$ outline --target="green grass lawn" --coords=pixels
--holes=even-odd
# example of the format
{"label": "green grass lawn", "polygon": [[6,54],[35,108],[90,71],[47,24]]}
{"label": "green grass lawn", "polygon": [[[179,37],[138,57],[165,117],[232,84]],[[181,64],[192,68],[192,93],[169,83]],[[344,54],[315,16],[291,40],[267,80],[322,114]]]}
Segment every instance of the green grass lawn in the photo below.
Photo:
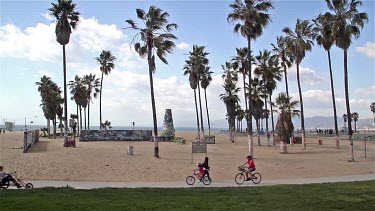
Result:
{"label": "green grass lawn", "polygon": [[225,188],[185,188],[167,189],[155,188],[121,189],[111,188],[87,190],[77,190],[70,188],[46,188],[27,190],[0,190],[0,210],[120,210],[366,210],[375,210],[375,180],[373,181],[342,183],[333,183],[298,185],[256,186],[247,187]]}

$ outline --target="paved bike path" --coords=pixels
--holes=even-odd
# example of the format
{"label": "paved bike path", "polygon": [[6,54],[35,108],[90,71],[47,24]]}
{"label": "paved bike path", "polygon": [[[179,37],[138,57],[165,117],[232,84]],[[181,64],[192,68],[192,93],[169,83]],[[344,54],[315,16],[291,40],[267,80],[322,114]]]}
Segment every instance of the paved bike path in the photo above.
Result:
{"label": "paved bike path", "polygon": [[25,182],[31,182],[34,186],[34,188],[51,187],[64,187],[69,186],[78,189],[84,189],[107,188],[140,188],[144,187],[151,188],[179,188],[202,187],[229,187],[250,186],[248,187],[257,186],[265,186],[281,184],[303,184],[322,183],[343,182],[362,181],[375,180],[375,174],[366,174],[362,175],[354,175],[348,176],[328,177],[306,178],[277,179],[275,180],[268,180],[266,179],[262,180],[260,184],[255,185],[250,181],[246,182],[242,185],[237,185],[234,180],[230,181],[215,181],[213,177],[213,182],[209,185],[205,185],[202,183],[196,183],[193,185],[187,185],[185,181],[183,180],[175,182],[105,182],[83,181],[56,181],[34,180],[28,180]]}

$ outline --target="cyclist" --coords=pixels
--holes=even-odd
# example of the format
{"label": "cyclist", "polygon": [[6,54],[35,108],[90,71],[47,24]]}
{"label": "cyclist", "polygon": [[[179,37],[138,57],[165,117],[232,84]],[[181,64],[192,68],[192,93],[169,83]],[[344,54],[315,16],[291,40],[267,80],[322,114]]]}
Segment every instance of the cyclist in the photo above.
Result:
{"label": "cyclist", "polygon": [[199,172],[198,173],[197,175],[199,179],[199,182],[201,182],[203,178],[203,176],[202,176],[205,172],[205,171],[203,167],[202,163],[197,163],[198,168],[194,170]]}
{"label": "cyclist", "polygon": [[245,166],[247,163],[248,167],[246,171],[245,171],[247,179],[245,180],[247,181],[251,180],[250,179],[249,175],[251,175],[251,172],[256,170],[255,164],[253,160],[252,156],[248,155],[250,156],[247,156],[247,161],[242,165],[240,166]]}
{"label": "cyclist", "polygon": [[3,184],[6,182],[12,181],[17,187],[18,188],[22,187],[21,186],[15,179],[16,178],[13,178],[11,174],[9,174],[4,171],[4,167],[2,166],[0,166],[0,183]]}
{"label": "cyclist", "polygon": [[203,172],[202,178],[206,177],[205,176],[206,174],[209,178],[209,172],[210,168],[208,164],[208,159],[209,161],[208,157],[205,157],[205,159],[202,165],[204,169],[204,174]]}

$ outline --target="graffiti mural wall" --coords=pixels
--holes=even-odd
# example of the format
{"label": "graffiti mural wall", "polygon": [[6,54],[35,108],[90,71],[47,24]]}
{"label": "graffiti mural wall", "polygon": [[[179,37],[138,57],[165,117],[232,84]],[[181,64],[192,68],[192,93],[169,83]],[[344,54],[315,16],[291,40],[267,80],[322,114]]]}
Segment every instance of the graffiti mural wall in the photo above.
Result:
{"label": "graffiti mural wall", "polygon": [[84,131],[81,131],[80,137],[80,141],[150,141],[152,135],[152,131],[150,130],[88,130]]}

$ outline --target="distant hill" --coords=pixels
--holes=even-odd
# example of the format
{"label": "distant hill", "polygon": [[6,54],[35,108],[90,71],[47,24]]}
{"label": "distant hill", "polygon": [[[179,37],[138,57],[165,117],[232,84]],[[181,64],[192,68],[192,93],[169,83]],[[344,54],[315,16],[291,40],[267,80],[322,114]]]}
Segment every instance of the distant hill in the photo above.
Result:
{"label": "distant hill", "polygon": [[[333,117],[314,116],[312,117],[306,117],[305,120],[305,128],[308,129],[313,129],[317,128],[326,129],[330,128],[332,129],[334,128],[334,124]],[[374,120],[371,118],[366,118],[364,119],[359,119],[357,122],[357,129],[363,129],[364,127],[371,128],[375,128],[372,124]],[[223,119],[218,119],[220,120],[211,120],[211,128],[228,128],[228,125],[227,120]],[[184,121],[182,122],[176,122],[175,125],[177,127],[196,127],[196,122],[194,121]],[[338,126],[340,130],[344,127],[344,121],[342,117],[338,118]],[[295,128],[300,128],[300,122],[299,118],[293,118],[293,121]],[[276,124],[277,118],[277,116],[274,116],[275,125]],[[243,121],[243,125],[244,129],[246,127],[245,122],[246,121]],[[263,120],[263,126],[265,129],[265,120]],[[253,121],[253,127],[255,127],[255,121]],[[352,126],[354,130],[354,122],[352,122]],[[207,127],[207,123],[205,121],[205,128]],[[269,122],[269,126],[271,127],[271,122]]]}

